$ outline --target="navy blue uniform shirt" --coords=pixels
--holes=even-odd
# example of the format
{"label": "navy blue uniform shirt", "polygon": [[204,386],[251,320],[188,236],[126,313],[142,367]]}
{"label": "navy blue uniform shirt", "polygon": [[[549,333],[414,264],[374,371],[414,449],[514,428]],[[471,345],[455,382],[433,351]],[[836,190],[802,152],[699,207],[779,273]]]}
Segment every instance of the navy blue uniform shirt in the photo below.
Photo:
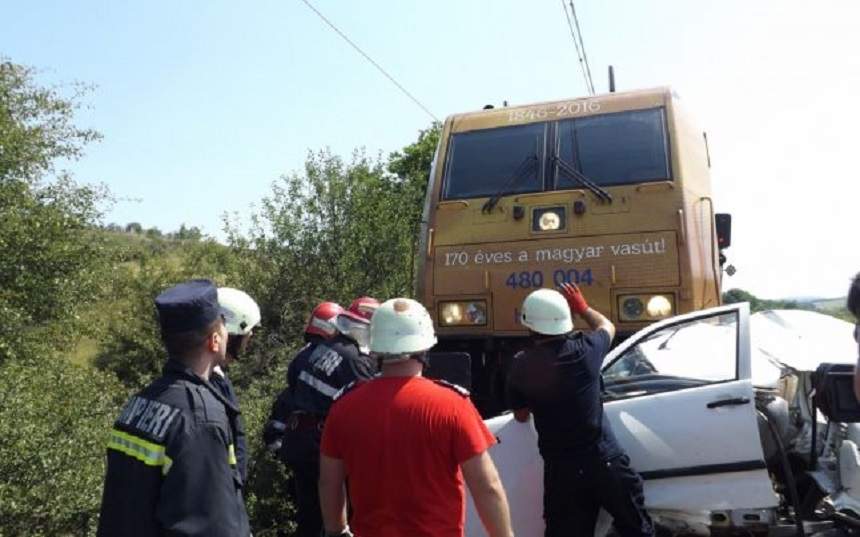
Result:
{"label": "navy blue uniform shirt", "polygon": [[[238,414],[235,419],[234,427],[235,439],[235,451],[238,468],[242,478],[243,484],[247,482],[248,454],[245,428],[242,416]],[[210,381],[212,385],[219,389],[224,398],[238,408],[239,404],[237,396],[233,385],[225,371],[220,374],[215,370],[210,377]]]}
{"label": "navy blue uniform shirt", "polygon": [[529,408],[533,414],[538,436],[539,451],[544,458],[567,458],[589,456],[607,460],[623,453],[604,414],[601,393],[600,368],[610,345],[609,334],[602,329],[586,333],[581,332],[541,340],[515,355],[508,381],[508,402],[513,409]]}
{"label": "navy blue uniform shirt", "polygon": [[232,428],[239,411],[218,390],[177,361],[169,360],[163,370],[163,375],[129,400],[114,424],[107,446],[107,468],[97,533],[99,537],[148,537],[164,536],[249,537],[250,529],[241,491],[242,483],[235,456],[235,432]]}
{"label": "navy blue uniform shirt", "polygon": [[342,388],[355,380],[371,378],[375,373],[375,368],[371,359],[367,356],[361,354],[355,344],[343,336],[338,336],[330,340],[309,343],[296,355],[289,365],[287,377],[289,398],[293,411],[301,411],[323,417],[328,413],[334,396]]}

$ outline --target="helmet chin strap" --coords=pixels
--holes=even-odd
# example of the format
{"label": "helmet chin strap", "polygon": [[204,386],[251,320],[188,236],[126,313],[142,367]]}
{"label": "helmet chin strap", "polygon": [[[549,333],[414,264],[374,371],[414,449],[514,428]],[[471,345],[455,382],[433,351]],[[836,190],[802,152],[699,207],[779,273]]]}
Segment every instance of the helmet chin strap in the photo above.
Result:
{"label": "helmet chin strap", "polygon": [[377,355],[377,369],[381,371],[383,364],[391,364],[402,363],[407,361],[413,359],[422,364],[425,369],[430,367],[430,363],[427,351],[422,351],[420,352],[404,355],[398,355],[399,357],[395,359],[391,358],[392,354],[387,356],[381,355]]}
{"label": "helmet chin strap", "polygon": [[242,353],[243,343],[247,336],[239,334],[229,334],[228,336],[226,354],[236,361],[240,361],[240,356]]}

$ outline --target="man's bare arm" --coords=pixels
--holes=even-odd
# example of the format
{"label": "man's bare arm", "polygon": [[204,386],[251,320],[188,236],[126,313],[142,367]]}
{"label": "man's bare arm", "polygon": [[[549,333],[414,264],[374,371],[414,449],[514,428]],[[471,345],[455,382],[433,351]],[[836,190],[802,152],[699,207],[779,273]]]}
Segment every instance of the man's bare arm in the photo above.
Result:
{"label": "man's bare arm", "polygon": [[325,455],[321,455],[320,463],[319,493],[322,518],[326,533],[333,534],[339,534],[347,528],[347,519],[345,485],[345,469],[342,461]]}
{"label": "man's bare arm", "polygon": [[608,333],[610,342],[614,339],[615,332],[615,328],[611,321],[599,312],[589,307],[579,287],[574,283],[563,283],[560,287],[560,291],[569,305],[571,315],[580,315],[586,322],[592,330],[604,330]]}
{"label": "man's bare arm", "polygon": [[509,508],[505,492],[500,481],[497,470],[488,453],[484,452],[469,459],[462,464],[463,477],[472,495],[477,511],[489,537],[513,537],[513,531],[511,525]]}
{"label": "man's bare arm", "polygon": [[599,312],[590,307],[580,315],[586,322],[592,330],[604,330],[608,333],[610,342],[614,339],[616,331],[614,324],[609,319]]}

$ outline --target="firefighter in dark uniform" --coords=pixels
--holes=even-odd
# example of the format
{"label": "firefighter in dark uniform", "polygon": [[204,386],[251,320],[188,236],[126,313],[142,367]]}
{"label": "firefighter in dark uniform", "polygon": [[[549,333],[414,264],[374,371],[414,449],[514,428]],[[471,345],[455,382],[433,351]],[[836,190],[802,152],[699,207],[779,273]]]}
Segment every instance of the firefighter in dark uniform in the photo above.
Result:
{"label": "firefighter in dark uniform", "polygon": [[270,419],[264,432],[266,443],[272,448],[278,449],[278,456],[292,471],[295,486],[297,537],[319,537],[322,527],[318,488],[319,472],[319,452],[322,427],[334,397],[341,389],[356,380],[371,378],[376,372],[373,362],[365,352],[369,339],[369,321],[362,316],[345,310],[333,302],[323,302],[314,309],[305,330],[306,346],[300,350],[289,365],[287,377],[288,386],[275,401]]}
{"label": "firefighter in dark uniform", "polygon": [[[219,304],[224,312],[228,338],[225,362],[215,367],[209,381],[221,391],[222,395],[235,406],[239,407],[238,399],[232,383],[227,374],[227,368],[232,362],[240,360],[243,353],[248,345],[254,329],[261,321],[261,315],[259,305],[246,293],[237,289],[226,287],[222,287],[217,289]],[[236,421],[236,436],[235,447],[237,463],[242,478],[243,484],[247,482],[248,456],[246,437],[243,419],[240,414]]]}
{"label": "firefighter in dark uniform", "polygon": [[213,368],[225,359],[227,332],[218,302],[216,288],[209,280],[193,280],[168,289],[155,299],[168,359],[161,376],[128,401],[115,423],[107,444],[107,467],[97,535],[101,537],[173,536],[248,537],[250,532],[235,455],[235,424],[239,411],[208,381]]}
{"label": "firefighter in dark uniform", "polygon": [[[603,408],[601,397],[601,366],[615,333],[614,325],[603,315],[589,307],[578,288],[572,284],[564,284],[561,293],[548,289],[535,290],[523,301],[521,321],[532,332],[532,344],[515,356],[508,382],[509,402],[518,421],[527,421],[531,411],[538,434],[538,448],[544,460],[544,516],[546,523],[545,537],[572,536],[593,536],[600,507],[612,514],[616,531],[622,536],[652,536],[654,532],[652,521],[645,510],[642,479],[631,467],[629,458],[617,442]],[[573,332],[572,313],[581,316],[591,329],[588,333]]]}

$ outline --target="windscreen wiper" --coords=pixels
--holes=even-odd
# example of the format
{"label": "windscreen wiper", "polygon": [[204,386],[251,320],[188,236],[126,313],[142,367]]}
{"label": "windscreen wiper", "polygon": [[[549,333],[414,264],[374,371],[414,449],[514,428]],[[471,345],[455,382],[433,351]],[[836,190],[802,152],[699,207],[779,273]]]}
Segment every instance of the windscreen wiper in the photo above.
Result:
{"label": "windscreen wiper", "polygon": [[567,174],[584,186],[600,199],[603,202],[612,203],[613,199],[610,193],[598,185],[570,164],[556,155],[552,157],[553,162],[559,166],[559,169]]}
{"label": "windscreen wiper", "polygon": [[674,329],[658,347],[658,350],[665,350],[667,347],[670,340],[681,330],[682,326],[680,326]]}
{"label": "windscreen wiper", "polygon": [[482,213],[491,213],[502,197],[510,192],[511,187],[520,179],[525,176],[538,161],[537,155],[534,153],[525,157],[514,172],[508,181],[498,192],[485,202],[481,209]]}

